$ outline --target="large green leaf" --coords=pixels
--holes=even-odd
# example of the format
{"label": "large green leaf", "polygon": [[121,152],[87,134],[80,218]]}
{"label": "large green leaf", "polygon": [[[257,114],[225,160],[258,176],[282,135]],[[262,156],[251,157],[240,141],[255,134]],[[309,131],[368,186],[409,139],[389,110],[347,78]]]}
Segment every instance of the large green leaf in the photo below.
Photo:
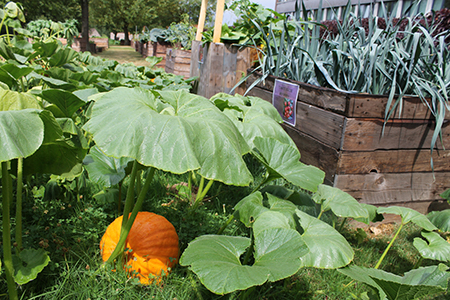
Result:
{"label": "large green leaf", "polygon": [[88,154],[83,161],[85,167],[88,172],[90,180],[96,183],[100,184],[105,187],[109,187],[118,183],[126,176],[125,168],[126,168],[129,162],[134,159],[123,157],[119,159],[107,156],[99,150],[97,146],[93,146]]}
{"label": "large green leaf", "polygon": [[331,210],[336,215],[340,217],[363,218],[369,220],[369,214],[367,210],[355,199],[347,193],[337,188],[322,184],[319,187],[317,192],[313,195],[313,199],[316,203],[321,204],[321,210],[325,212],[326,211]]}
{"label": "large green leaf", "polygon": [[86,154],[87,150],[69,145],[66,141],[56,141],[41,146],[35,153],[24,160],[24,174],[37,174],[35,173],[43,174],[48,173],[62,176],[63,177],[72,177],[81,173],[82,169],[82,162]]}
{"label": "large green leaf", "polygon": [[303,268],[304,267],[311,267],[331,269],[334,268],[339,268],[348,265],[353,259],[354,253],[347,240],[332,227],[324,222],[305,213],[297,209],[296,214],[299,218],[299,222],[304,231],[302,237],[310,251],[307,255],[301,258]]}
{"label": "large green leaf", "polygon": [[428,241],[428,243],[424,240],[420,238],[415,238],[413,244],[419,252],[421,256],[427,259],[437,260],[442,261],[450,261],[450,244],[437,233],[435,232],[421,232],[422,236]]}
{"label": "large green leaf", "polygon": [[283,178],[291,183],[309,191],[315,192],[324,179],[325,173],[316,167],[304,164],[300,162],[300,154],[297,148],[291,145],[284,144],[277,140],[272,138],[266,138],[256,137],[254,140],[254,144],[257,150],[258,151],[254,153],[267,168],[269,173],[269,178],[274,179],[279,178]]}
{"label": "large green leaf", "polygon": [[254,267],[247,265],[242,265],[239,258],[250,245],[251,241],[249,238],[214,235],[207,235],[197,238],[191,242],[180,258],[180,265],[185,266],[190,265],[191,270],[199,277],[201,282],[211,291],[217,294],[225,294],[237,290],[244,290],[255,285],[260,285],[267,281],[269,275],[264,267]]}
{"label": "large green leaf", "polygon": [[0,161],[9,161],[9,160],[21,157],[27,157],[31,155],[39,148],[43,141],[44,137],[44,124],[40,116],[40,110],[32,109],[25,109],[23,110],[0,111],[0,141],[2,142],[2,146],[0,149]]}
{"label": "large green leaf", "polygon": [[42,249],[23,249],[19,254],[13,256],[13,264],[15,273],[14,276],[16,283],[23,285],[36,278],[39,273],[47,266],[50,261],[50,259],[46,252]]}
{"label": "large green leaf", "polygon": [[279,123],[283,123],[279,114],[272,104],[266,101],[256,97],[245,97],[238,95],[233,96],[223,93],[218,93],[210,99],[215,103],[215,105],[225,112],[235,124],[251,147],[254,147],[253,142],[256,137],[270,137],[278,140],[283,143],[296,147],[294,142],[284,130]]}
{"label": "large green leaf", "polygon": [[388,207],[382,207],[378,208],[378,213],[383,213],[400,215],[402,219],[402,223],[405,224],[411,222],[415,224],[428,231],[438,230],[427,218],[426,216],[412,209],[404,207],[394,206]]}
{"label": "large green leaf", "polygon": [[0,111],[17,110],[25,109],[29,108],[38,109],[43,109],[40,103],[35,97],[30,94],[26,93],[21,93],[13,91],[2,89],[0,87]]}
{"label": "large green leaf", "polygon": [[250,227],[255,220],[263,213],[269,210],[269,209],[263,206],[263,197],[260,192],[256,192],[247,196],[237,203],[234,209],[235,211],[234,216],[238,219],[248,227]]}
{"label": "large green leaf", "polygon": [[64,90],[54,89],[46,89],[41,92],[43,98],[49,102],[54,104],[63,112],[65,116],[70,118],[77,110],[86,103],[72,93]]}
{"label": "large green leaf", "polygon": [[448,210],[430,212],[427,216],[428,219],[440,230],[445,232],[449,232],[450,230],[450,209],[446,209]]}
{"label": "large green leaf", "polygon": [[255,236],[265,230],[269,228],[276,228],[293,229],[289,223],[289,220],[283,213],[275,211],[269,210],[263,213],[257,218],[253,224],[252,228]]}
{"label": "large green leaf", "polygon": [[295,212],[297,208],[295,204],[290,201],[282,199],[279,198],[270,194],[265,194],[267,195],[270,208],[271,211],[279,212],[283,214],[288,220],[289,225],[292,229],[296,229],[296,225]]}
{"label": "large green leaf", "polygon": [[[265,273],[269,275],[268,280],[272,282],[294,275],[301,268],[301,262],[299,258],[307,254],[309,251],[302,238],[296,230],[285,228],[269,228],[255,233],[254,257],[256,261],[252,267],[263,267],[267,269]],[[264,217],[262,216],[257,221]]]}
{"label": "large green leaf", "polygon": [[199,174],[208,179],[234,185],[248,185],[253,179],[241,156],[250,150],[241,135],[232,122],[209,101],[205,98],[184,92],[160,92],[164,103],[156,99],[151,92],[141,89],[118,88],[97,99],[94,105],[91,118],[85,126],[88,131],[92,133],[94,139],[99,148],[109,156],[118,157],[132,157],[142,164],[178,174],[197,169]]}
{"label": "large green leaf", "polygon": [[283,228],[268,228],[255,235],[254,253],[255,263],[251,266],[241,264],[240,257],[250,245],[251,241],[249,238],[214,235],[201,236],[190,243],[180,259],[180,264],[185,266],[190,265],[193,272],[197,274],[205,287],[217,294],[223,294],[238,290],[243,290],[256,285],[260,285],[267,281],[276,281],[295,274],[300,268],[300,257],[306,254],[308,250],[299,233],[295,230]]}
{"label": "large green leaf", "polygon": [[448,266],[441,264],[438,266],[432,266],[415,269],[404,274],[404,277],[400,276],[380,270],[356,266],[352,266],[337,270],[338,271],[356,280],[365,283],[379,291],[380,299],[399,300],[424,299],[428,296],[445,291],[450,277],[450,272],[447,272]]}

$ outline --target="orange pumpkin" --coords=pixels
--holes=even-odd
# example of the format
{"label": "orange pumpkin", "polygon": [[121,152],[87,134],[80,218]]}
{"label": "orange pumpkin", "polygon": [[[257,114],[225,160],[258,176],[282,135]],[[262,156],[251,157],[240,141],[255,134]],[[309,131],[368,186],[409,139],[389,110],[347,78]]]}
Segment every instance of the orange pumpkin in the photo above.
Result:
{"label": "orange pumpkin", "polygon": [[[162,216],[148,212],[139,212],[128,235],[125,248],[126,252],[124,268],[128,270],[132,276],[138,277],[141,283],[148,284],[152,282],[153,278],[168,274],[169,270],[177,263],[179,253],[178,236],[174,227],[167,219]],[[100,248],[103,261],[107,260],[114,250],[119,240],[122,221],[122,216],[120,216],[109,225],[100,243]]]}

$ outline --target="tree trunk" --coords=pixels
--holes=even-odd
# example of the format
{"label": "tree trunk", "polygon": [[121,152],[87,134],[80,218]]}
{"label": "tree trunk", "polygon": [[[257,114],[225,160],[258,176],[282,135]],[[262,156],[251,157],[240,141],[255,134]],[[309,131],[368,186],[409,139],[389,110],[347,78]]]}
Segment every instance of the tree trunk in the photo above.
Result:
{"label": "tree trunk", "polygon": [[82,38],[81,47],[81,51],[87,51],[89,48],[89,0],[80,0],[80,2],[82,10],[82,33],[81,31]]}
{"label": "tree trunk", "polygon": [[125,45],[130,45],[130,41],[129,34],[128,25],[126,22],[124,25],[124,31],[125,39],[124,41]]}

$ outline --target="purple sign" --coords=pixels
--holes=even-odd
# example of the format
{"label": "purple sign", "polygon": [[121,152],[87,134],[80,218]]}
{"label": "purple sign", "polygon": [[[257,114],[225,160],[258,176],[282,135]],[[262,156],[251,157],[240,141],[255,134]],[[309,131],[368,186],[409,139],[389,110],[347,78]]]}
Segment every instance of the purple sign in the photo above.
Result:
{"label": "purple sign", "polygon": [[299,90],[299,86],[295,84],[283,81],[276,79],[274,88],[273,92],[273,96],[272,103],[277,110],[280,114],[285,123],[295,126],[296,122],[296,107],[298,94]]}

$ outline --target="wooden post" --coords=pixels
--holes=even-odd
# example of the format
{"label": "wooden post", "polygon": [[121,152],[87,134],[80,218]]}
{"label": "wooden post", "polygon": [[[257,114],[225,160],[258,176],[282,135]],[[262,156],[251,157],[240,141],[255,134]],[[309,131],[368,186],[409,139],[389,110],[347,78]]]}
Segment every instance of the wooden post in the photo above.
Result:
{"label": "wooden post", "polygon": [[220,43],[221,33],[223,19],[224,9],[224,0],[217,0],[216,13],[215,19],[215,23],[213,39],[213,43]]}
{"label": "wooden post", "polygon": [[206,12],[208,0],[202,0],[202,3],[199,18],[198,26],[196,36],[196,41],[201,41],[202,37],[203,30],[206,17]]}

